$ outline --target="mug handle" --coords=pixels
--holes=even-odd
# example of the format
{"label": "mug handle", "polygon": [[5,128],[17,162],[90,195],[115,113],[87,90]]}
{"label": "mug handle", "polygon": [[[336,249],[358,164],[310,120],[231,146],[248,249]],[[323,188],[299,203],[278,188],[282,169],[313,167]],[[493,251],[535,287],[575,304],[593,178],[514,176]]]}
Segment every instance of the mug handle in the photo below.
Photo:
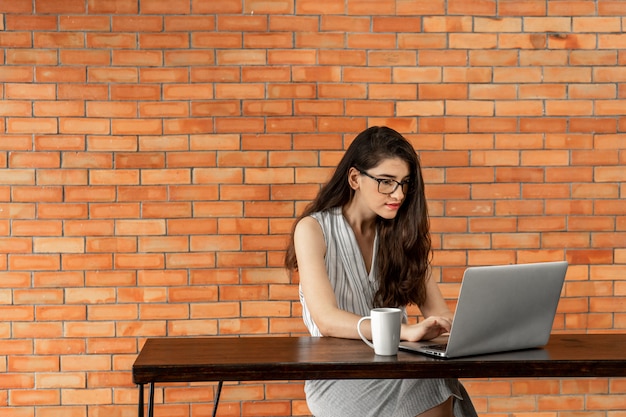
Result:
{"label": "mug handle", "polygon": [[357,329],[358,333],[361,338],[367,345],[373,349],[374,349],[374,345],[363,335],[360,328],[361,324],[364,320],[371,320],[371,316],[365,316],[361,318],[360,318],[357,324]]}

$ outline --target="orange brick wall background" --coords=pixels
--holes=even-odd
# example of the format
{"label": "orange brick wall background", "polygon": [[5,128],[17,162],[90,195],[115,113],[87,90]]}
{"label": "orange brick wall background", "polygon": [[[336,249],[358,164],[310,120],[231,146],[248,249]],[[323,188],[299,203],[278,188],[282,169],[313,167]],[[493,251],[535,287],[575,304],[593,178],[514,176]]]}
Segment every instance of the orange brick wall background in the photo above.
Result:
{"label": "orange brick wall background", "polygon": [[[432,218],[435,275],[453,306],[465,266],[566,259],[571,263],[554,331],[583,332],[626,332],[626,1],[609,0],[0,0],[0,316],[0,414],[4,417],[100,417],[136,415],[137,391],[131,380],[131,365],[147,336],[303,335],[296,279],[282,270],[283,250],[294,217],[315,194],[355,134],[370,125],[388,124],[408,136],[422,157]],[[626,381],[622,379],[465,381],[482,416],[626,417]],[[226,384],[219,410],[221,416],[308,416],[300,381],[291,382]],[[158,416],[209,416],[214,383],[158,386]]]}

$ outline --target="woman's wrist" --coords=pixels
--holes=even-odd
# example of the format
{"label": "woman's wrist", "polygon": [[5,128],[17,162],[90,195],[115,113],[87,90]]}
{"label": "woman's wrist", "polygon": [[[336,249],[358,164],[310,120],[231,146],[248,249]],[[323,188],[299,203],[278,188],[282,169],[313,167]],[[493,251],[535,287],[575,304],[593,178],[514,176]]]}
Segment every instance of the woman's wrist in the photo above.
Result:
{"label": "woman's wrist", "polygon": [[406,323],[402,323],[401,325],[400,334],[400,340],[407,340],[407,336],[406,334],[408,325]]}

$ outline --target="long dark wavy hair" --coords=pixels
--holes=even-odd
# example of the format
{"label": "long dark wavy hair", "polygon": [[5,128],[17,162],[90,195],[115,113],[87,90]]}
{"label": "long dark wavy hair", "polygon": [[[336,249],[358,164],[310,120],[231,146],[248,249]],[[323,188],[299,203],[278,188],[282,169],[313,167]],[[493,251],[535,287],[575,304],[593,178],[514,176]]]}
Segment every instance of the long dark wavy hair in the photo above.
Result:
{"label": "long dark wavy hair", "polygon": [[[377,225],[379,240],[377,255],[377,267],[379,287],[374,300],[375,307],[397,307],[412,304],[421,305],[425,300],[425,287],[428,277],[431,252],[428,211],[424,191],[424,184],[419,159],[412,145],[399,133],[391,128],[374,126],[360,133],[349,146],[331,178],[320,190],[317,196],[305,209],[294,224],[294,229],[299,220],[313,213],[344,206],[353,198],[354,192],[347,181],[350,168],[354,167],[363,171],[375,167],[385,159],[399,158],[409,165],[411,186],[395,218],[386,220],[378,216]],[[298,269],[292,230],[291,239],[286,253],[285,266],[290,270],[294,271]]]}

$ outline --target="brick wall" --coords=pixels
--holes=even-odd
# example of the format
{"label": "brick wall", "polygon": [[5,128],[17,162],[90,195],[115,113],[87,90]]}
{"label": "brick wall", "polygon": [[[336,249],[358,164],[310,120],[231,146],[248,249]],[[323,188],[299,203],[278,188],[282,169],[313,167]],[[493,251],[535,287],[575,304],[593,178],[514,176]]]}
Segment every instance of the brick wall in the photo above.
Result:
{"label": "brick wall", "polygon": [[[566,259],[571,263],[554,331],[585,332],[626,332],[626,319],[626,3],[617,0],[0,0],[0,316],[0,414],[4,417],[100,417],[136,415],[137,392],[131,381],[130,368],[145,338],[153,336],[303,334],[296,280],[280,267],[292,219],[315,194],[353,136],[369,125],[387,124],[404,133],[414,143],[423,161],[432,218],[435,275],[453,306],[465,266]],[[626,417],[626,383],[623,379],[545,380],[482,380],[465,382],[482,416]],[[300,382],[258,383],[226,384],[220,409],[221,416],[308,415]],[[214,384],[159,386],[157,414],[163,416],[209,416]]]}

